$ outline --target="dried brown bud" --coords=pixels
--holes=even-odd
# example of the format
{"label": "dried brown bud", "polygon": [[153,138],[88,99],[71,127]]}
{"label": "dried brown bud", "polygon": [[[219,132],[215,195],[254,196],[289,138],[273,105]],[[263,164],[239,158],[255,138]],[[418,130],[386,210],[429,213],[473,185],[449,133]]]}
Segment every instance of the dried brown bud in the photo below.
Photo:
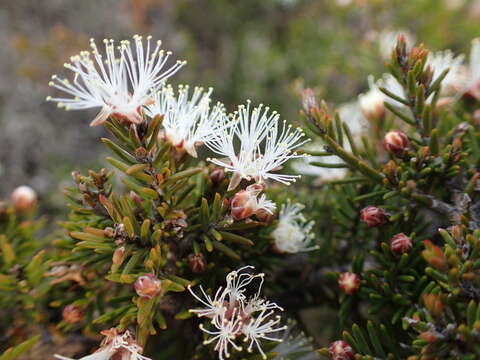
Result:
{"label": "dried brown bud", "polygon": [[352,348],[347,342],[342,340],[340,340],[333,342],[329,347],[329,352],[332,359],[333,360],[349,360],[354,359],[354,352]]}
{"label": "dried brown bud", "polygon": [[106,237],[113,238],[116,236],[116,232],[113,228],[109,227],[106,227],[104,230],[104,234]]}
{"label": "dried brown bud", "polygon": [[136,293],[141,297],[147,298],[151,298],[156,296],[160,293],[161,289],[162,281],[157,278],[154,274],[148,274],[141,276],[135,281],[134,286]]}
{"label": "dried brown bud", "polygon": [[188,258],[188,265],[192,272],[197,273],[201,273],[205,271],[207,267],[207,263],[205,257],[200,253],[198,254],[191,254]]}
{"label": "dried brown bud", "polygon": [[358,290],[360,286],[360,280],[359,276],[353,273],[349,272],[345,272],[341,274],[340,275],[338,282],[341,290],[348,295],[351,295],[358,291]]}
{"label": "dried brown bud", "polygon": [[140,147],[135,150],[135,156],[139,159],[143,159],[145,158],[147,154],[147,150],[143,147]]}
{"label": "dried brown bud", "polygon": [[74,304],[69,304],[64,308],[62,313],[63,319],[66,322],[72,324],[77,323],[83,320],[84,314],[84,313],[83,309],[78,306]]}
{"label": "dried brown bud", "polygon": [[11,198],[14,206],[17,210],[22,211],[27,211],[32,209],[36,206],[37,202],[37,195],[35,191],[31,188],[27,186],[18,186],[12,193]]}
{"label": "dried brown bud", "polygon": [[398,233],[400,234],[397,234],[391,238],[390,243],[391,251],[397,254],[401,254],[410,252],[412,248],[412,243],[411,238],[407,236],[403,233]]}
{"label": "dried brown bud", "polygon": [[377,207],[373,206],[368,206],[366,207],[360,211],[360,217],[361,221],[365,223],[370,227],[375,227],[380,226],[384,224],[388,221],[388,218],[385,212],[381,209]]}
{"label": "dried brown bud", "polygon": [[402,157],[408,149],[409,143],[407,136],[401,131],[395,130],[387,133],[384,138],[383,143],[384,148],[390,153],[398,157]]}
{"label": "dried brown bud", "polygon": [[125,251],[125,247],[122,246],[122,247],[117,248],[114,252],[113,256],[112,257],[112,263],[116,265],[120,265],[122,263],[123,257]]}

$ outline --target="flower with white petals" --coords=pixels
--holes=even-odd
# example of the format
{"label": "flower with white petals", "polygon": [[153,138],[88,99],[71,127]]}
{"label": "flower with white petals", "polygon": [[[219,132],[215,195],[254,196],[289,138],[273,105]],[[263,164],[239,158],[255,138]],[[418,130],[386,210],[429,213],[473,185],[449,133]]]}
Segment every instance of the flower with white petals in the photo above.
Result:
{"label": "flower with white petals", "polygon": [[222,130],[222,126],[221,117],[225,117],[225,110],[223,104],[219,103],[212,107],[210,105],[211,100],[210,96],[213,90],[211,87],[206,91],[200,87],[195,87],[190,98],[189,90],[189,86],[179,86],[177,96],[170,85],[164,87],[154,95],[155,103],[146,108],[146,113],[150,116],[163,115],[164,117],[162,124],[165,130],[165,137],[167,141],[181,151],[186,150],[192,157],[197,157],[196,146],[202,144],[211,138],[214,133]]}
{"label": "flower with white petals", "polygon": [[[141,355],[142,349],[135,341],[135,340],[128,330],[121,334],[118,333],[117,329],[113,328],[100,333],[106,337],[101,344],[99,349],[94,353],[81,358],[80,360],[111,360],[115,359],[130,360],[152,360],[149,358]],[[62,360],[74,360],[60,355],[55,355],[55,358]]]}
{"label": "flower with white petals", "polygon": [[154,89],[163,85],[164,81],[177,72],[186,63],[180,61],[165,70],[165,65],[171,53],[160,49],[161,41],[156,42],[156,46],[151,46],[151,36],[147,37],[146,48],[141,36],[134,36],[135,50],[133,50],[129,40],[123,40],[116,51],[114,41],[105,39],[105,55],[101,54],[94,40],[90,41],[91,52],[83,51],[78,55],[71,57],[71,62],[64,65],[75,74],[72,82],[54,75],[49,85],[73,96],[68,98],[54,97],[48,97],[47,100],[57,102],[59,107],[75,110],[91,108],[100,108],[100,112],[90,125],[94,126],[104,123],[111,115],[135,123],[143,122],[142,107],[152,103],[151,93]]}
{"label": "flower with white petals", "polygon": [[282,205],[279,215],[278,223],[275,229],[272,233],[275,249],[283,253],[295,253],[314,250],[319,247],[315,245],[311,246],[314,235],[311,230],[314,224],[314,221],[307,222],[307,221],[301,212],[304,208],[304,205],[298,203],[292,204],[289,199],[286,204]]}
{"label": "flower with white petals", "polygon": [[[237,351],[243,350],[238,341],[243,335],[243,342],[250,342],[247,350],[252,351],[255,344],[263,358],[267,358],[261,347],[261,340],[281,342],[281,338],[271,335],[286,329],[282,326],[278,326],[281,318],[274,316],[274,310],[284,311],[276,304],[260,297],[262,287],[264,279],[264,273],[252,274],[244,271],[255,267],[245,266],[226,275],[226,288],[219,287],[213,299],[201,288],[204,300],[197,296],[190,287],[188,288],[192,295],[206,307],[202,309],[193,309],[189,311],[195,313],[200,317],[204,316],[211,319],[208,326],[200,325],[202,331],[211,336],[203,344],[209,344],[215,342],[214,350],[218,352],[220,360],[230,357],[230,346]],[[255,279],[260,279],[255,295],[249,297],[245,294],[247,287],[251,287]]]}
{"label": "flower with white petals", "polygon": [[241,179],[254,180],[261,183],[266,179],[272,179],[288,185],[301,175],[276,174],[272,172],[280,169],[283,164],[290,159],[306,156],[305,154],[299,154],[293,151],[310,140],[303,140],[304,134],[300,128],[293,129],[291,125],[286,125],[284,121],[281,125],[279,119],[280,115],[275,112],[269,113],[269,108],[261,105],[252,109],[249,101],[246,106],[241,105],[232,116],[222,118],[222,130],[214,134],[205,144],[213,151],[227,159],[208,159],[212,162],[234,173],[228,189],[234,189],[240,183]]}
{"label": "flower with white petals", "polygon": [[377,84],[375,84],[373,76],[369,76],[368,79],[370,89],[369,91],[358,96],[358,102],[361,110],[366,119],[374,121],[383,117],[385,113],[384,101],[386,96],[379,88]]}
{"label": "flower with white petals", "polygon": [[433,78],[432,80],[434,83],[445,70],[449,69],[448,73],[442,81],[441,95],[449,95],[457,93],[465,87],[467,81],[466,70],[463,63],[464,59],[463,53],[457,56],[450,50],[433,52],[428,54],[426,65],[431,66],[433,73]]}

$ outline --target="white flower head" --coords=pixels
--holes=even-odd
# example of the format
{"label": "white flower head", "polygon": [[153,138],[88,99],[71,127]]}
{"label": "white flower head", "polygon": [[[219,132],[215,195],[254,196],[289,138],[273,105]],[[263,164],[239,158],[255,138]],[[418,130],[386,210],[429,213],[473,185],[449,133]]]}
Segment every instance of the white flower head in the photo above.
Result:
{"label": "white flower head", "polygon": [[146,46],[141,36],[135,35],[133,38],[135,51],[129,40],[123,40],[116,50],[114,40],[104,40],[105,54],[101,54],[94,40],[90,42],[91,51],[83,51],[78,55],[71,57],[71,62],[64,65],[75,74],[72,81],[53,75],[49,85],[73,96],[68,98],[54,97],[48,97],[47,100],[57,102],[59,107],[75,110],[94,108],[100,108],[100,112],[90,125],[94,126],[103,123],[111,115],[136,123],[143,122],[142,107],[152,103],[151,92],[156,88],[162,85],[164,81],[177,72],[186,62],[179,61],[165,70],[165,65],[171,53],[160,49],[161,41],[157,42],[155,46],[151,46],[151,36],[147,37]]}
{"label": "white flower head", "polygon": [[468,68],[468,80],[465,87],[464,92],[468,93],[477,99],[480,99],[480,38],[476,38],[472,40],[472,43],[470,52],[470,56]]}
{"label": "white flower head", "polygon": [[384,103],[386,99],[386,95],[380,90],[378,85],[375,82],[373,76],[369,76],[368,79],[370,89],[365,93],[358,95],[358,102],[361,110],[366,119],[374,120],[380,118],[384,115],[385,111]]}
{"label": "white flower head", "polygon": [[193,157],[197,157],[196,146],[205,142],[211,138],[214,133],[222,130],[222,123],[221,118],[226,116],[223,104],[218,103],[212,107],[210,97],[213,90],[211,87],[206,91],[200,87],[195,87],[191,96],[189,86],[179,86],[176,95],[172,87],[170,85],[165,86],[154,95],[155,102],[146,108],[146,113],[152,117],[156,115],[165,115],[162,123],[165,130],[165,138],[174,146],[179,149],[183,149]]}
{"label": "white flower head", "polygon": [[378,35],[378,44],[381,55],[386,60],[390,59],[391,54],[397,43],[398,36],[403,35],[405,39],[407,51],[411,50],[415,43],[415,38],[413,34],[406,29],[392,30],[382,30]]}
{"label": "white flower head", "polygon": [[[112,329],[100,332],[106,337],[101,344],[100,348],[94,353],[81,358],[80,360],[108,360],[120,357],[125,360],[152,360],[142,355],[141,356],[142,348],[135,341],[133,337],[128,330],[121,334],[114,328]],[[69,358],[58,355],[54,357],[61,360],[74,360]]]}
{"label": "white flower head", "polygon": [[307,221],[301,212],[304,208],[304,206],[298,203],[292,204],[289,199],[286,204],[282,205],[279,215],[278,223],[272,234],[274,241],[275,248],[281,252],[290,253],[295,253],[314,250],[318,248],[318,246],[311,246],[312,239],[315,237],[311,230],[314,224],[314,221],[307,222]]}
{"label": "white flower head", "polygon": [[464,59],[463,53],[457,56],[450,50],[433,52],[428,54],[426,65],[432,66],[433,76],[432,82],[436,81],[445,70],[449,69],[448,73],[442,81],[441,94],[444,95],[455,93],[464,88],[467,80],[466,69],[463,63]]}
{"label": "white flower head", "polygon": [[[243,336],[243,341],[250,342],[247,350],[251,352],[255,344],[262,357],[267,358],[261,347],[261,340],[274,341],[278,342],[283,341],[277,336],[271,335],[286,329],[282,326],[278,326],[281,317],[274,316],[274,310],[284,311],[278,305],[265,299],[261,298],[261,291],[264,279],[264,273],[252,274],[244,270],[255,269],[252,266],[245,266],[226,275],[226,287],[218,289],[214,298],[209,296],[201,289],[205,300],[198,297],[189,289],[193,296],[207,308],[190,310],[200,317],[205,316],[211,320],[208,326],[200,325],[200,329],[210,336],[203,344],[209,344],[215,342],[214,350],[217,351],[220,360],[230,357],[230,346],[237,351],[242,351],[238,339]],[[257,290],[253,296],[247,296],[246,291],[254,286],[254,279],[260,279]]]}
{"label": "white flower head", "polygon": [[222,130],[215,133],[205,144],[213,151],[227,159],[208,159],[212,162],[234,173],[229,189],[233,189],[240,183],[241,179],[254,180],[260,183],[267,179],[272,179],[288,185],[301,175],[276,174],[272,172],[280,169],[283,164],[290,159],[302,157],[306,154],[299,154],[293,151],[310,140],[303,139],[304,134],[300,128],[293,129],[291,125],[286,125],[285,120],[280,124],[278,113],[274,112],[269,113],[269,108],[261,105],[252,109],[249,101],[246,106],[241,105],[232,116],[223,118]]}

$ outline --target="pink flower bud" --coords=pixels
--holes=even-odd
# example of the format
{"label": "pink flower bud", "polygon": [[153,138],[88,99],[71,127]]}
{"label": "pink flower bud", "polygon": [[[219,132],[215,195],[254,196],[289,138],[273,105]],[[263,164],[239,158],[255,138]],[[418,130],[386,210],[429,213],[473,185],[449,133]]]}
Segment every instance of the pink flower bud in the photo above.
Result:
{"label": "pink flower bud", "polygon": [[231,213],[232,217],[236,220],[240,220],[245,219],[251,216],[256,212],[258,208],[258,204],[257,199],[258,195],[263,189],[262,185],[255,184],[248,187],[244,190],[241,190],[234,195],[231,201]]}
{"label": "pink flower bud", "polygon": [[392,237],[390,241],[391,248],[392,252],[399,254],[408,253],[412,248],[412,242],[410,238],[403,233],[399,233]]}
{"label": "pink flower bud", "polygon": [[31,188],[27,186],[18,186],[13,192],[11,196],[14,207],[18,210],[23,211],[27,211],[32,209],[36,206],[37,202],[37,195],[35,191]]}
{"label": "pink flower bud", "polygon": [[360,220],[365,223],[370,227],[375,227],[380,226],[385,224],[388,220],[386,213],[381,209],[377,207],[373,206],[367,206],[360,211]]}
{"label": "pink flower bud", "polygon": [[340,275],[338,282],[341,290],[348,295],[351,295],[358,291],[358,290],[360,286],[360,278],[356,274],[349,272],[345,272],[341,274]]}
{"label": "pink flower bud", "polygon": [[79,306],[72,304],[68,304],[70,305],[65,306],[62,313],[63,319],[66,322],[72,324],[80,322],[83,318],[84,316],[84,312]]}
{"label": "pink flower bud", "polygon": [[402,157],[406,152],[408,148],[409,144],[408,138],[407,138],[406,134],[401,131],[395,130],[396,131],[391,131],[386,134],[383,141],[383,145],[385,149],[390,153],[398,157]]}
{"label": "pink flower bud", "polygon": [[225,173],[224,169],[220,168],[215,168],[210,174],[210,179],[214,185],[219,185],[225,178]]}
{"label": "pink flower bud", "polygon": [[112,257],[112,260],[113,264],[118,265],[119,265],[122,263],[123,257],[125,250],[125,246],[124,248],[123,246],[116,249]]}
{"label": "pink flower bud", "polygon": [[347,342],[342,340],[340,340],[333,342],[329,347],[329,352],[331,356],[332,360],[350,360],[354,358],[354,352],[352,348]]}
{"label": "pink flower bud", "polygon": [[197,273],[201,273],[205,271],[207,266],[207,263],[205,257],[201,253],[199,254],[191,254],[188,258],[188,265],[192,272]]}
{"label": "pink flower bud", "polygon": [[141,276],[135,281],[134,286],[136,292],[140,297],[149,298],[156,296],[160,293],[161,289],[162,282],[155,275],[151,274],[147,274],[142,276]]}

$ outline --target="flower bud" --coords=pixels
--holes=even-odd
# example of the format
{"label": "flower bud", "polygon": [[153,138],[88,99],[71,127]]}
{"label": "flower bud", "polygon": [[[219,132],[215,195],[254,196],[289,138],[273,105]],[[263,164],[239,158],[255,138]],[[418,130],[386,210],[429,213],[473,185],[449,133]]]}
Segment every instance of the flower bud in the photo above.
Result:
{"label": "flower bud", "polygon": [[63,319],[66,322],[72,324],[82,321],[84,315],[84,311],[78,306],[73,304],[69,304],[64,308],[62,313]]}
{"label": "flower bud", "polygon": [[191,254],[188,258],[188,265],[192,272],[197,273],[201,273],[205,271],[207,266],[207,263],[205,257],[200,253],[198,254]]}
{"label": "flower bud", "polygon": [[370,227],[375,227],[380,226],[385,224],[388,220],[386,213],[381,209],[377,207],[373,206],[367,206],[360,211],[360,217],[361,221],[365,223]]}
{"label": "flower bud", "polygon": [[116,249],[112,257],[112,263],[116,265],[120,265],[122,263],[123,257],[125,250],[125,246],[124,248],[123,246]]}
{"label": "flower bud", "polygon": [[33,189],[28,186],[18,186],[12,193],[11,197],[14,207],[18,210],[23,211],[27,211],[32,209],[36,206],[37,202],[37,194]]}
{"label": "flower bud", "polygon": [[358,290],[360,286],[360,278],[356,274],[349,272],[345,272],[341,274],[340,275],[338,282],[341,290],[348,295],[351,295],[358,291]]}
{"label": "flower bud", "polygon": [[276,215],[271,213],[271,212],[264,208],[259,208],[255,213],[255,215],[259,221],[266,223],[270,223],[274,220],[275,216]]}
{"label": "flower bud", "polygon": [[410,252],[412,248],[412,243],[411,238],[407,236],[403,233],[399,233],[392,237],[390,241],[391,251],[397,254],[401,254]]}
{"label": "flower bud", "polygon": [[225,171],[221,168],[215,168],[210,174],[210,179],[215,186],[219,185],[225,178]]}
{"label": "flower bud", "polygon": [[152,298],[160,293],[161,289],[162,282],[155,275],[151,274],[147,274],[142,276],[141,276],[135,281],[134,286],[136,293],[141,297],[148,298]]}
{"label": "flower bud", "polygon": [[407,138],[406,134],[401,131],[395,130],[396,131],[391,131],[386,134],[383,141],[383,145],[385,149],[390,153],[398,157],[402,157],[406,152],[408,148],[409,144],[408,138]]}
{"label": "flower bud", "polygon": [[333,360],[350,360],[354,358],[354,352],[352,348],[347,342],[342,340],[340,340],[333,342],[329,347],[329,352],[332,359]]}
{"label": "flower bud", "polygon": [[235,194],[231,201],[231,213],[232,217],[236,220],[241,220],[249,217],[253,215],[256,210],[256,196],[252,196],[252,194],[245,190],[242,190]]}
{"label": "flower bud", "polygon": [[445,270],[447,267],[447,259],[444,253],[441,248],[435,245],[429,240],[424,241],[425,250],[422,251],[422,255],[427,262],[434,267],[440,270]]}

